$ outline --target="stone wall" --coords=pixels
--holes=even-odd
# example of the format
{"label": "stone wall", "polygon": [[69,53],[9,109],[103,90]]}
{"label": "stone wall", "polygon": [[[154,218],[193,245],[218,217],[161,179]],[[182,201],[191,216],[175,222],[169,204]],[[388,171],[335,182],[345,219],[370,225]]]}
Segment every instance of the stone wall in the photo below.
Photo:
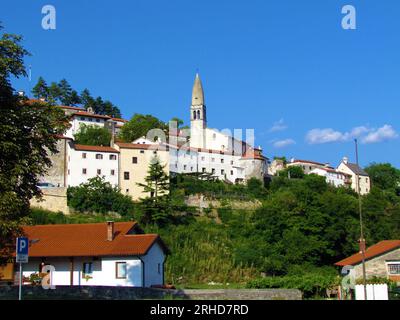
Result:
{"label": "stone wall", "polygon": [[43,196],[41,200],[37,200],[36,198],[31,199],[30,203],[32,207],[36,207],[57,212],[60,211],[66,214],[70,214],[70,211],[67,205],[67,188],[63,187],[64,188],[47,188],[42,190]]}
{"label": "stone wall", "polygon": [[[366,264],[366,272],[367,278],[375,276],[380,277],[388,278],[388,272],[387,268],[386,261],[400,261],[400,248],[384,254],[383,254],[372,259],[366,261],[365,266]],[[356,279],[362,278],[362,263],[354,266],[355,274]]]}
{"label": "stone wall", "polygon": [[66,187],[67,163],[67,139],[59,139],[57,142],[57,147],[58,153],[54,154],[50,154],[50,157],[52,164],[45,175],[40,178],[41,182],[46,182],[54,184],[57,187]]}
{"label": "stone wall", "polygon": [[[185,203],[189,206],[196,207],[201,209],[210,208],[218,208],[223,207],[221,201],[208,199],[208,198],[201,194],[191,195],[186,198]],[[251,210],[255,210],[261,206],[261,202],[257,200],[251,201],[247,201],[229,200],[229,207],[238,210],[242,209]]]}
{"label": "stone wall", "polygon": [[[39,286],[24,286],[22,290],[22,297],[26,300],[43,300],[52,299],[75,300],[125,300],[148,299],[162,299],[166,297],[180,299],[190,299],[197,300],[208,299],[239,300],[243,299],[250,300],[301,300],[302,296],[301,291],[294,289],[249,289],[205,290],[168,290],[148,288],[130,287],[122,287],[80,286],[57,286],[55,290],[46,290]],[[18,286],[4,286],[0,288],[0,300],[13,300],[18,298]]]}

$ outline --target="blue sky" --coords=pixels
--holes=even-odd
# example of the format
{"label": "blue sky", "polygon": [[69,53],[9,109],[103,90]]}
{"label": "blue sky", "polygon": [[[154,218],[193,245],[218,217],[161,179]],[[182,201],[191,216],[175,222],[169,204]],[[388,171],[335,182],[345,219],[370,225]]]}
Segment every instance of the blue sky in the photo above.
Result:
{"label": "blue sky", "polygon": [[[256,144],[263,147],[265,156],[282,155],[337,164],[345,154],[354,160],[353,138],[357,136],[360,141],[360,161],[363,166],[371,162],[390,162],[400,167],[399,149],[400,55],[400,2],[395,0],[380,1],[376,0],[288,0],[216,1],[158,0],[110,1],[6,0],[2,2],[0,19],[8,32],[23,34],[25,47],[33,54],[25,61],[32,66],[32,84],[26,79],[13,80],[14,88],[28,91],[41,75],[49,82],[66,78],[78,92],[87,87],[93,95],[99,95],[119,106],[125,118],[130,118],[135,112],[152,114],[166,121],[176,115],[188,122],[192,86],[196,70],[200,72],[205,92],[209,126],[220,129],[255,128]],[[352,4],[357,12],[357,30],[345,30],[341,28],[342,6]],[[43,30],[41,8],[47,4],[54,5],[57,13],[56,30]]]}

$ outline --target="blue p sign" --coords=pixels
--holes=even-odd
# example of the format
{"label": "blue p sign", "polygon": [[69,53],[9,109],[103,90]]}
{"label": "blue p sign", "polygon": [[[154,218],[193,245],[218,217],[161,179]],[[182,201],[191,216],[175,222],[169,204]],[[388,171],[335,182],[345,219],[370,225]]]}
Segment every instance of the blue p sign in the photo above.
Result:
{"label": "blue p sign", "polygon": [[18,239],[17,237],[16,250],[16,262],[21,262],[21,263],[29,261],[28,260],[28,249],[29,245],[28,238],[24,237],[19,237]]}

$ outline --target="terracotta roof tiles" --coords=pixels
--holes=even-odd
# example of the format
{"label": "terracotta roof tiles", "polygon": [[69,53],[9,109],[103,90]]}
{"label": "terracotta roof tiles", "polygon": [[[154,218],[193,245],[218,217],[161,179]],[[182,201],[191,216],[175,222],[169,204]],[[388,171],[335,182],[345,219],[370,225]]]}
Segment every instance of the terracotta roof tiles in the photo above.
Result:
{"label": "terracotta roof tiles", "polygon": [[[365,253],[366,260],[370,259],[382,254],[400,247],[400,240],[384,240],[368,248]],[[357,253],[336,263],[334,265],[339,266],[354,265],[359,263],[362,262],[362,257],[361,253]]]}
{"label": "terracotta roof tiles", "polygon": [[133,221],[130,222],[114,222],[114,238],[111,242],[107,240],[107,223],[78,224],[43,225],[33,226],[27,226],[23,227],[23,231],[30,240],[35,240],[29,246],[29,257],[66,257],[89,256],[104,256],[145,255],[154,243],[158,242],[164,251],[168,253],[168,249],[157,234],[127,234],[138,224]]}

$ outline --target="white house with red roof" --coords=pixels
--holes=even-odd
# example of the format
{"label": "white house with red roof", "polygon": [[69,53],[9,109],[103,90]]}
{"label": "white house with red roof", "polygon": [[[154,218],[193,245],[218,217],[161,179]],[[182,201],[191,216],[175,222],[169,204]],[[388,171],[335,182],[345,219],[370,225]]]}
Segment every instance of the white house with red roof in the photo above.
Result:
{"label": "white house with red roof", "polygon": [[49,280],[50,284],[56,286],[117,286],[140,287],[162,286],[164,282],[164,264],[169,250],[157,234],[145,234],[135,221],[129,222],[115,222],[84,224],[43,225],[23,227],[24,234],[30,239],[29,252],[29,262],[23,266],[24,283],[28,283],[33,274],[40,277],[46,277],[45,281]]}
{"label": "white house with red roof", "polygon": [[310,171],[309,174],[314,174],[325,177],[327,183],[332,185],[336,187],[343,187],[351,185],[351,175],[348,174],[334,169],[332,168],[323,167],[321,168],[316,168]]}
{"label": "white house with red roof", "polygon": [[97,176],[104,177],[104,180],[115,186],[119,186],[119,156],[120,152],[116,149],[108,146],[92,146],[75,144],[72,140],[68,142],[67,157],[67,186],[77,186],[82,183],[86,183],[89,179]]}

